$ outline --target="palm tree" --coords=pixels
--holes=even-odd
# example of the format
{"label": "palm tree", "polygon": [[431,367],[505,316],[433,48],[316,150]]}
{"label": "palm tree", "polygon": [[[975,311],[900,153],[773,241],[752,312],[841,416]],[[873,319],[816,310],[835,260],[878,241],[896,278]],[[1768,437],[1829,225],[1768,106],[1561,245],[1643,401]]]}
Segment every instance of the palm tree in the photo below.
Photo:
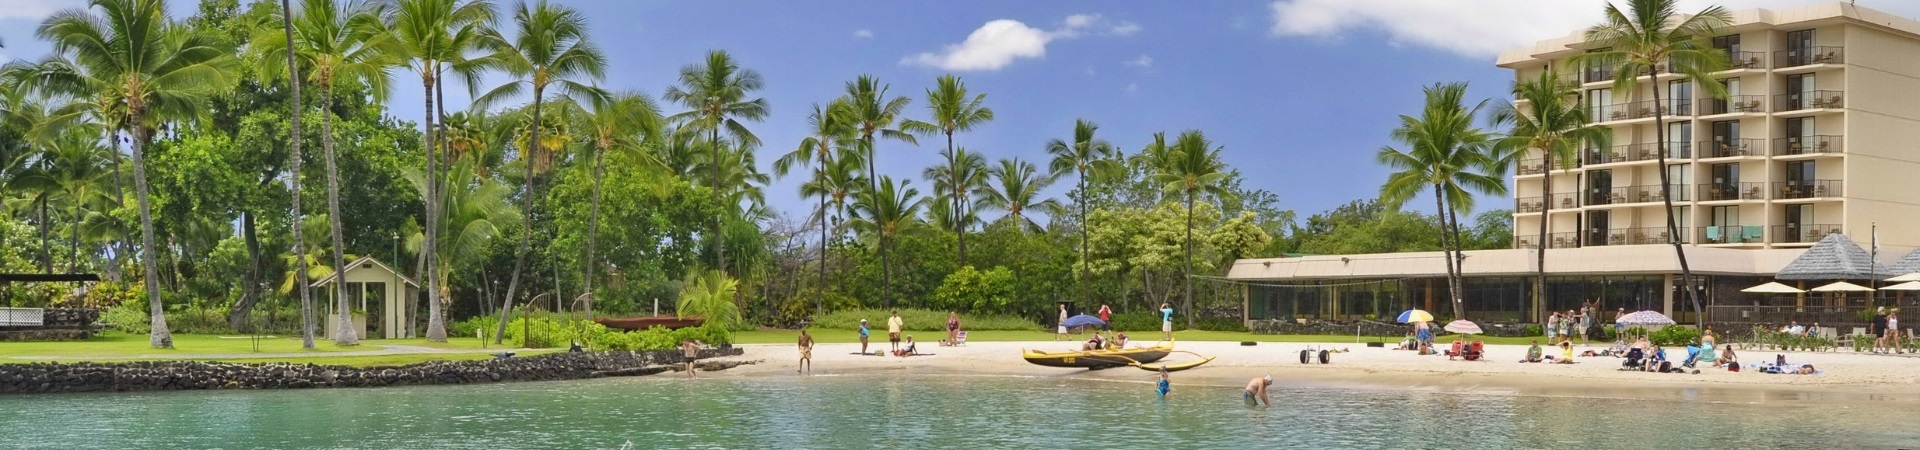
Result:
{"label": "palm tree", "polygon": [[661,128],[661,116],[658,106],[647,96],[633,92],[623,92],[605,96],[589,97],[591,110],[580,114],[589,129],[594,146],[593,163],[593,182],[586,248],[586,271],[584,278],[586,297],[586,318],[592,321],[593,280],[596,274],[595,251],[605,160],[604,154],[614,151],[627,152],[638,152],[643,141],[657,137]]}
{"label": "palm tree", "polygon": [[[704,65],[690,65],[682,68],[679,75],[681,86],[669,87],[662,98],[679,103],[690,109],[671,118],[693,125],[696,129],[708,132],[712,161],[720,161],[724,159],[720,154],[719,134],[723,128],[744,150],[756,147],[761,143],[741,120],[757,122],[769,114],[766,101],[761,98],[747,99],[752,92],[762,88],[763,80],[757,71],[741,68],[725,50],[714,50],[709,53]],[[723,217],[716,217],[715,234],[717,245],[717,269],[726,271]],[[725,194],[728,186],[722,184],[721,164],[712,166],[713,184],[716,194]]]}
{"label": "palm tree", "polygon": [[[290,141],[291,195],[291,223],[298,224],[303,221],[302,200],[302,145],[303,129],[301,125],[302,98],[300,77],[289,75],[291,111],[289,137]],[[310,283],[306,267],[307,260],[303,257],[297,259],[292,271],[295,285],[303,287],[299,291],[301,310],[303,350],[315,350],[315,312],[310,289],[305,289]],[[285,12],[291,11],[290,0],[281,0],[281,25],[284,42],[293,42],[292,15]],[[296,226],[292,227],[293,255],[305,255],[303,228]],[[288,68],[298,66],[298,56],[293,46],[284,46]]]}
{"label": "palm tree", "polygon": [[[942,229],[955,230],[960,238],[960,242],[964,243],[964,231],[978,221],[971,194],[986,191],[988,187],[988,168],[984,158],[963,148],[956,148],[950,155],[949,162],[924,169],[922,176],[933,183],[938,208],[929,207],[940,212],[936,217]],[[965,260],[963,255],[959,260],[960,265],[965,266]]]}
{"label": "palm tree", "polygon": [[[846,92],[842,98],[849,105],[845,111],[859,139],[858,157],[866,163],[869,192],[880,191],[880,180],[876,172],[877,149],[875,145],[876,136],[918,145],[913,135],[894,127],[894,123],[911,100],[904,96],[887,97],[890,86],[869,75],[862,75],[846,84]],[[887,235],[882,235],[878,242],[882,263],[883,279],[890,279],[889,251]],[[890,285],[883,287],[884,304],[890,308],[893,304]]]}
{"label": "palm tree", "polygon": [[[302,9],[293,22],[292,39],[288,40],[272,30],[264,30],[252,41],[268,53],[291,46],[299,60],[296,66],[305,71],[306,81],[319,87],[322,113],[322,141],[328,176],[328,215],[332,223],[332,266],[345,267],[343,221],[339,203],[339,179],[333,133],[332,95],[334,84],[343,81],[366,89],[376,102],[383,101],[388,91],[389,69],[393,64],[389,54],[383,51],[385,36],[381,28],[381,9],[361,0],[349,0],[343,7],[332,0],[302,0]],[[345,289],[334,289],[335,310],[340,312],[334,339],[338,345],[358,345],[358,337],[353,329]],[[270,72],[279,72],[278,58],[264,58]]]}
{"label": "palm tree", "polygon": [[[983,105],[985,94],[974,95],[970,97],[965,85],[958,77],[948,74],[937,79],[936,88],[927,90],[928,108],[931,114],[932,123],[906,119],[901,125],[902,129],[916,134],[925,135],[943,134],[947,141],[947,147],[941,156],[947,157],[947,167],[954,170],[965,166],[954,144],[953,136],[958,131],[967,131],[994,118],[993,110]],[[969,218],[968,190],[973,189],[962,182],[943,187],[936,186],[941,196],[950,198],[950,211],[962,218]],[[966,266],[966,250],[965,229],[968,224],[964,220],[955,222],[953,230],[958,238],[958,266]]]}
{"label": "palm tree", "polygon": [[[1702,91],[1715,98],[1726,97],[1725,86],[1709,74],[1728,68],[1728,54],[1707,42],[1728,26],[1732,16],[1720,6],[1712,6],[1692,15],[1679,15],[1675,0],[1630,0],[1628,11],[1623,11],[1615,4],[1607,3],[1604,22],[1588,29],[1585,34],[1587,47],[1596,51],[1579,55],[1573,59],[1573,63],[1613,68],[1616,77],[1613,84],[1614,91],[1637,93],[1638,75],[1657,73],[1661,67],[1700,87]],[[1702,306],[1682,244],[1673,210],[1670,174],[1668,170],[1659,170],[1668,237],[1678,259],[1687,296],[1698,312]],[[1658,167],[1667,168],[1665,106],[1660,100],[1659,87],[1655,86],[1652,91]]]}
{"label": "palm tree", "polygon": [[827,185],[827,172],[832,163],[836,149],[843,149],[852,141],[853,129],[844,121],[846,104],[841,101],[834,101],[823,107],[818,104],[813,104],[813,110],[808,116],[807,122],[812,135],[804,139],[795,150],[777,159],[773,166],[776,175],[784,177],[795,165],[815,167],[814,178],[801,186],[802,195],[819,197],[818,208],[816,212],[820,230],[820,289],[816,291],[816,314],[823,311],[828,262],[827,207],[828,199],[832,191]]}
{"label": "palm tree", "polygon": [[[426,178],[429,182],[424,196],[426,217],[423,255],[429,267],[437,267],[439,233],[443,229],[441,209],[444,196],[440,193],[439,168],[442,160],[436,131],[444,138],[448,131],[446,124],[437,122],[436,106],[444,109],[444,101],[436,105],[435,98],[444,84],[441,75],[451,65],[468,61],[467,52],[477,47],[479,38],[494,21],[495,11],[491,3],[483,0],[398,0],[388,9],[390,13],[386,25],[387,42],[395,59],[409,71],[419,75],[423,86],[424,115],[423,130],[426,152]],[[443,300],[435,289],[428,289],[429,316],[426,336],[429,341],[446,342],[446,330]],[[439,273],[427,271],[425,281],[431,286],[440,284]]]}
{"label": "palm tree", "polygon": [[518,3],[514,17],[517,34],[511,41],[496,30],[483,30],[481,44],[494,52],[486,58],[487,64],[506,72],[516,79],[494,89],[476,100],[476,105],[491,105],[522,94],[530,87],[532,94],[532,111],[530,144],[521,148],[525,169],[522,203],[523,215],[521,241],[503,305],[495,343],[503,342],[508,309],[517,292],[532,238],[531,225],[535,217],[533,207],[537,193],[535,164],[543,142],[540,136],[542,125],[541,110],[548,88],[555,88],[563,96],[578,98],[599,95],[599,90],[576,79],[582,77],[597,79],[602,76],[607,59],[588,37],[585,17],[573,9],[540,0],[537,4]]}
{"label": "palm tree", "polygon": [[50,16],[35,33],[52,43],[56,54],[62,55],[93,78],[114,87],[121,118],[132,133],[134,178],[142,232],[141,256],[151,315],[150,346],[170,349],[172,340],[166,324],[160,292],[153,224],[145,170],[144,151],[151,129],[168,120],[200,114],[200,100],[225,83],[232,61],[229,50],[218,48],[210,39],[167,20],[164,0],[91,0],[89,9],[68,9]]}
{"label": "palm tree", "polygon": [[1212,195],[1218,198],[1230,198],[1232,194],[1222,186],[1228,175],[1219,156],[1224,147],[1215,147],[1199,130],[1189,130],[1181,133],[1170,148],[1169,157],[1159,169],[1155,179],[1164,185],[1163,192],[1183,194],[1186,207],[1185,270],[1186,288],[1183,304],[1189,328],[1193,327],[1192,276],[1193,245],[1192,232],[1192,216],[1195,199],[1202,194]]}
{"label": "palm tree", "polygon": [[718,270],[711,270],[691,275],[682,291],[676,305],[676,316],[683,317],[694,315],[702,316],[706,327],[722,330],[741,320],[740,310],[733,300],[737,293],[739,282]]}
{"label": "palm tree", "polygon": [[1058,201],[1051,198],[1042,198],[1040,194],[1058,178],[1052,175],[1040,172],[1037,165],[1015,157],[1000,159],[995,167],[989,170],[993,180],[982,201],[983,206],[1007,212],[1005,219],[1024,230],[1038,231],[1042,229],[1039,224],[1025,215],[1025,211],[1039,209],[1051,212],[1063,209]]}
{"label": "palm tree", "polygon": [[1401,115],[1401,125],[1390,133],[1391,138],[1407,146],[1407,151],[1384,146],[1375,157],[1380,163],[1396,170],[1381,188],[1382,202],[1397,208],[1429,187],[1435,198],[1443,251],[1449,275],[1449,292],[1455,319],[1464,319],[1459,272],[1456,267],[1460,246],[1453,211],[1473,210],[1474,199],[1469,189],[1485,193],[1505,193],[1502,161],[1491,153],[1493,137],[1473,126],[1485,101],[1468,108],[1465,104],[1466,83],[1447,83],[1424,88],[1425,105],[1420,117]]}
{"label": "palm tree", "polygon": [[[451,295],[450,276],[454,267],[477,263],[485,259],[493,242],[521,219],[510,198],[512,193],[509,186],[480,175],[473,167],[479,161],[471,158],[458,158],[450,165],[443,183],[447,185],[442,211],[449,233],[435,235],[443,241],[430,247],[441,253],[426,270],[437,274],[438,285],[429,285],[427,289],[441,291],[441,295]],[[409,237],[409,249],[413,251],[425,251],[427,237],[424,232]],[[428,186],[421,173],[409,171],[406,176],[423,195]]]}
{"label": "palm tree", "polygon": [[1496,153],[1503,155],[1518,155],[1538,150],[1542,158],[1543,178],[1543,198],[1537,250],[1535,297],[1536,305],[1543,301],[1546,284],[1544,263],[1549,233],[1549,214],[1552,205],[1553,187],[1551,170],[1556,168],[1564,170],[1573,168],[1580,148],[1610,148],[1612,133],[1607,127],[1593,125],[1587,109],[1577,102],[1578,88],[1552,70],[1546,70],[1537,79],[1514,83],[1512,91],[1516,99],[1526,102],[1524,107],[1508,101],[1495,108],[1491,121],[1494,126],[1510,126],[1511,130],[1496,143]]}
{"label": "palm tree", "polygon": [[[877,189],[858,193],[852,208],[856,218],[852,221],[853,228],[873,234],[880,241],[882,250],[890,238],[898,235],[913,223],[923,202],[917,189],[910,187],[911,180],[902,180],[896,185],[891,176],[882,176]],[[882,252],[883,290],[889,308],[891,305],[891,282],[889,262]]]}
{"label": "palm tree", "polygon": [[[1089,284],[1086,279],[1089,271],[1087,205],[1089,199],[1087,187],[1090,177],[1099,177],[1110,174],[1118,169],[1113,163],[1114,147],[1105,141],[1094,137],[1099,125],[1084,119],[1077,119],[1071,143],[1057,139],[1047,142],[1047,151],[1052,157],[1050,164],[1051,171],[1056,176],[1072,171],[1076,173],[1078,187],[1074,190],[1073,200],[1079,205],[1082,266],[1079,276],[1084,303],[1090,301]],[[1159,138],[1164,139],[1163,135],[1155,134]]]}
{"label": "palm tree", "polygon": [[868,183],[861,174],[863,166],[857,154],[843,152],[822,165],[822,170],[817,178],[801,185],[802,195],[819,196],[825,197],[834,214],[832,237],[837,238],[844,237],[844,230],[839,228],[845,225],[850,199],[868,188]]}

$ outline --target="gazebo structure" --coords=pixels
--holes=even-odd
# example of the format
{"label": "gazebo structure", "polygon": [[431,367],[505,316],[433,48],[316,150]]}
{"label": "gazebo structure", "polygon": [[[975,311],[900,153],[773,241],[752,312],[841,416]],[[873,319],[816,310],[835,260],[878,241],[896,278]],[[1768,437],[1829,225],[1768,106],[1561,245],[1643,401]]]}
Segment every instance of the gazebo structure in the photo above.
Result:
{"label": "gazebo structure", "polygon": [[[1842,233],[1828,234],[1802,254],[1780,270],[1774,277],[1779,280],[1796,282],[1795,288],[1808,289],[1808,281],[1874,281],[1886,279],[1894,275],[1889,268],[1872,260],[1871,254]],[[1845,308],[1844,299],[1828,295],[1823,306],[1830,310]],[[1796,311],[1805,308],[1805,294],[1798,294],[1795,300]],[[1861,306],[1865,306],[1865,297],[1861,299]]]}
{"label": "gazebo structure", "polygon": [[1888,266],[1890,271],[1889,275],[1893,276],[1897,276],[1915,273],[1920,273],[1920,249],[1915,249]]}
{"label": "gazebo structure", "polygon": [[339,321],[333,300],[332,289],[340,289],[339,281],[344,273],[346,297],[354,315],[353,320],[361,338],[378,338],[392,339],[413,337],[413,317],[417,303],[416,298],[419,287],[416,282],[371,257],[361,257],[346,265],[346,269],[312,282],[309,287],[319,290],[313,295],[326,321],[318,327],[330,339]]}

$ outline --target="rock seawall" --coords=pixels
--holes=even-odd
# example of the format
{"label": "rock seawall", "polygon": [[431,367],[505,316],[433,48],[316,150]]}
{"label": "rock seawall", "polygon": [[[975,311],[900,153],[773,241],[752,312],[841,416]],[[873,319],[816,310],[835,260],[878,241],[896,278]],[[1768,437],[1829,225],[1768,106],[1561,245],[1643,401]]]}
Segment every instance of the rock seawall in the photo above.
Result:
{"label": "rock seawall", "polygon": [[[291,389],[341,387],[369,387],[564,380],[653,374],[669,370],[686,360],[679,350],[665,351],[619,351],[576,353],[559,353],[501,359],[429,362],[399,366],[360,367],[308,364],[242,364],[188,361],[150,361],[0,364],[0,394],[229,389]],[[744,350],[736,348],[702,350],[700,359],[742,355]],[[744,363],[736,361],[710,361],[698,363],[701,370],[720,370]]]}

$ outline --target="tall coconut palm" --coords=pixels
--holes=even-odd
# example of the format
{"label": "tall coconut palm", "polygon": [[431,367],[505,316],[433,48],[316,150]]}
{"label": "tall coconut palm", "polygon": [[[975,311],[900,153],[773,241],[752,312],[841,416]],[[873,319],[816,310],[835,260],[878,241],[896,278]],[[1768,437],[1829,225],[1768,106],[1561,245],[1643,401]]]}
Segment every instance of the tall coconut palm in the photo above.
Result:
{"label": "tall coconut palm", "polygon": [[982,201],[983,206],[1003,211],[1007,214],[1002,220],[1009,221],[1023,231],[1040,231],[1040,225],[1025,213],[1030,210],[1044,210],[1050,213],[1064,209],[1056,199],[1043,198],[1041,193],[1055,182],[1057,177],[1052,174],[1040,172],[1037,166],[1030,162],[1015,158],[1002,158],[989,172],[993,180]]}
{"label": "tall coconut palm", "polygon": [[[275,30],[264,30],[252,41],[270,54],[288,46],[294,49],[306,81],[319,88],[322,116],[322,142],[328,180],[328,215],[332,223],[331,237],[333,250],[331,265],[344,268],[344,225],[339,203],[339,179],[333,133],[332,95],[335,83],[342,82],[366,89],[376,102],[384,101],[388,91],[389,69],[394,63],[390,54],[384,51],[386,35],[382,33],[381,10],[373,4],[358,0],[349,0],[343,5],[337,5],[334,0],[302,0],[302,8],[293,20],[293,38],[288,40]],[[357,345],[359,340],[351,319],[345,289],[333,289],[335,310],[339,312],[333,340],[340,345]],[[264,58],[271,72],[279,72],[278,58]]]}
{"label": "tall coconut palm", "polygon": [[[298,224],[303,223],[302,196],[302,146],[303,130],[301,122],[302,114],[297,112],[303,111],[300,78],[289,73],[288,78],[290,89],[290,110],[296,113],[289,114],[290,126],[289,137],[290,143],[291,223]],[[303,257],[295,259],[295,265],[292,269],[295,286],[301,286],[298,293],[301,307],[301,332],[303,349],[315,350],[315,312],[310,289],[303,288],[310,285],[306,265],[307,260]],[[281,29],[283,42],[294,41],[292,16],[290,0],[281,0]],[[293,255],[306,255],[303,227],[292,226]],[[298,56],[294,46],[283,46],[287,68],[298,67]]]}
{"label": "tall coconut palm", "polygon": [[[442,291],[442,295],[451,295],[450,276],[454,267],[475,263],[485,259],[494,241],[506,233],[521,219],[510,198],[512,193],[509,186],[480,175],[473,167],[479,161],[471,158],[458,158],[450,165],[443,182],[446,186],[443,211],[449,232],[435,235],[443,241],[431,247],[441,253],[427,270],[438,274],[439,285],[429,285],[427,289]],[[429,186],[421,172],[409,171],[406,178],[423,194]],[[425,232],[409,237],[409,249],[413,251],[425,251]]]}
{"label": "tall coconut palm", "polygon": [[[949,169],[965,167],[957,151],[953,137],[956,132],[969,130],[994,119],[994,111],[983,105],[985,94],[970,95],[965,85],[958,77],[949,74],[938,77],[935,88],[926,91],[931,123],[908,119],[901,124],[902,129],[919,135],[945,135],[948,146],[942,154],[947,160]],[[950,211],[962,218],[969,217],[968,210],[972,207],[967,198],[971,188],[961,183],[942,187],[935,186],[941,196],[950,200]],[[954,230],[958,240],[958,266],[966,266],[966,242],[965,235],[966,221],[956,221]]]}
{"label": "tall coconut palm", "polygon": [[114,86],[119,114],[132,134],[134,178],[142,232],[141,256],[151,315],[150,346],[169,349],[173,343],[166,324],[158,279],[157,255],[143,154],[152,129],[167,121],[202,114],[200,102],[225,83],[233,61],[229,51],[218,47],[212,40],[167,19],[164,0],[91,0],[89,9],[70,9],[55,13],[42,24],[35,34],[53,43],[54,51],[105,85]]}
{"label": "tall coconut palm", "polygon": [[856,153],[840,153],[823,165],[817,178],[801,184],[802,195],[825,197],[834,217],[831,235],[834,240],[844,237],[844,230],[840,228],[845,226],[850,202],[858,193],[868,189],[868,183],[861,174],[863,165]]}
{"label": "tall coconut palm", "polygon": [[[1708,39],[1719,35],[1729,24],[1732,16],[1722,7],[1712,6],[1691,15],[1679,14],[1676,0],[1629,0],[1629,10],[1623,11],[1613,3],[1606,4],[1604,21],[1589,28],[1585,33],[1586,46],[1595,51],[1577,56],[1573,63],[1601,67],[1611,67],[1616,75],[1613,85],[1614,92],[1637,93],[1638,75],[1656,73],[1662,67],[1697,86],[1710,97],[1725,98],[1725,86],[1709,74],[1728,68],[1728,54],[1712,46]],[[1675,251],[1682,273],[1682,282],[1690,301],[1699,312],[1702,306],[1683,247],[1673,210],[1670,174],[1668,170],[1659,170],[1669,243]],[[1651,91],[1654,115],[1658,167],[1667,168],[1666,128],[1664,105],[1660,99],[1660,88],[1657,84]],[[1698,320],[1704,321],[1704,315],[1695,315]]]}
{"label": "tall coconut palm", "polygon": [[1460,245],[1453,217],[1454,211],[1472,211],[1474,203],[1472,191],[1487,193],[1506,193],[1502,161],[1492,153],[1493,136],[1473,126],[1485,102],[1480,102],[1470,108],[1465,103],[1466,83],[1446,83],[1424,88],[1425,104],[1419,117],[1401,115],[1401,125],[1390,133],[1390,138],[1407,146],[1406,151],[1385,146],[1375,154],[1378,162],[1395,170],[1381,189],[1382,202],[1397,208],[1429,187],[1434,195],[1444,257],[1449,275],[1449,293],[1455,320],[1464,318],[1458,265]]}
{"label": "tall coconut palm", "polygon": [[[483,30],[481,44],[494,52],[486,57],[487,64],[510,75],[514,80],[500,86],[475,100],[477,105],[493,105],[531,90],[532,102],[531,136],[527,142],[541,143],[541,110],[549,88],[564,96],[582,98],[604,94],[582,81],[602,77],[607,59],[586,33],[586,17],[575,10],[541,0],[536,4],[519,3],[514,14],[515,36],[510,40],[495,30]],[[534,165],[542,145],[523,146],[521,158],[526,164],[522,202],[522,238],[510,278],[495,343],[503,342],[508,307],[516,296],[532,238],[530,225],[534,220],[534,199],[537,195],[537,172]]]}
{"label": "tall coconut palm", "polygon": [[[1113,161],[1116,151],[1113,146],[1104,140],[1094,137],[1099,126],[1090,120],[1078,119],[1075,124],[1072,141],[1050,140],[1045,148],[1052,157],[1049,166],[1055,177],[1071,171],[1077,175],[1077,186],[1072,199],[1078,205],[1081,233],[1081,271],[1079,275],[1084,304],[1090,301],[1089,284],[1086,279],[1089,272],[1088,242],[1087,204],[1089,200],[1087,186],[1091,178],[1098,178],[1115,172],[1119,169]],[[1164,139],[1163,135],[1155,135]]]}
{"label": "tall coconut palm", "polygon": [[[484,0],[392,0],[386,25],[387,42],[395,59],[409,71],[419,76],[423,87],[423,138],[426,150],[426,180],[430,181],[424,199],[426,218],[423,255],[429,268],[437,266],[439,234],[443,228],[439,170],[443,160],[437,135],[447,135],[447,125],[436,120],[435,107],[444,108],[444,103],[435,101],[444,83],[441,75],[454,64],[468,61],[467,53],[477,47],[480,37],[494,23],[495,11],[491,3]],[[428,288],[429,317],[426,334],[428,340],[438,342],[446,341],[445,311],[440,292]],[[439,274],[429,270],[424,276],[428,285],[437,285]]]}
{"label": "tall coconut palm", "polygon": [[1163,192],[1183,196],[1186,207],[1185,268],[1186,288],[1183,304],[1189,329],[1193,326],[1193,291],[1192,268],[1193,252],[1192,225],[1194,204],[1199,195],[1210,195],[1221,199],[1230,198],[1232,194],[1222,185],[1228,175],[1220,155],[1224,147],[1215,147],[1199,130],[1189,130],[1181,133],[1170,148],[1169,157],[1158,170],[1155,180],[1163,185]]}
{"label": "tall coconut palm", "polygon": [[1535,302],[1537,306],[1544,301],[1545,282],[1545,263],[1553,193],[1552,169],[1572,169],[1581,148],[1610,148],[1612,135],[1608,127],[1593,125],[1587,109],[1577,101],[1578,86],[1548,69],[1534,79],[1515,83],[1512,90],[1516,101],[1526,101],[1524,105],[1509,101],[1497,106],[1490,120],[1494,126],[1508,126],[1511,130],[1496,143],[1496,153],[1502,155],[1520,155],[1538,151],[1542,158],[1543,178],[1542,206],[1538,242],[1536,258]]}
{"label": "tall coconut palm", "polygon": [[816,290],[816,314],[823,312],[825,289],[827,282],[828,247],[827,204],[831,191],[826,182],[828,168],[833,165],[835,151],[843,149],[853,140],[853,128],[844,120],[846,104],[842,101],[834,101],[824,107],[815,103],[807,121],[811,135],[803,139],[796,149],[777,159],[773,166],[776,176],[785,176],[796,166],[814,166],[814,177],[801,187],[802,194],[820,198],[816,214],[820,230],[820,289]]}
{"label": "tall coconut palm", "polygon": [[644,140],[657,138],[661,128],[661,112],[651,98],[637,92],[622,92],[604,96],[589,97],[590,110],[581,112],[582,120],[588,127],[594,145],[593,162],[593,181],[586,247],[586,258],[584,279],[586,296],[586,318],[592,320],[593,280],[596,275],[595,250],[606,152],[638,152]]}
{"label": "tall coconut palm", "polygon": [[[923,170],[922,177],[932,182],[936,193],[934,201],[942,204],[937,208],[930,206],[929,210],[940,210],[937,221],[942,229],[960,232],[960,242],[964,242],[964,231],[979,221],[972,194],[986,191],[989,183],[988,168],[985,159],[978,154],[970,152],[963,147],[952,151],[947,162]],[[962,265],[966,264],[963,256],[958,262]]]}
{"label": "tall coconut palm", "polygon": [[[851,222],[855,229],[871,234],[884,244],[887,240],[900,234],[913,224],[924,201],[919,196],[919,191],[910,186],[912,180],[901,180],[897,185],[890,176],[882,176],[878,184],[879,188],[858,193],[852,209],[855,217]],[[882,265],[884,294],[888,300],[887,306],[891,307],[891,273],[883,253]]]}
{"label": "tall coconut palm", "polygon": [[[669,87],[662,98],[682,104],[690,110],[671,117],[708,133],[711,161],[719,161],[724,159],[720,154],[723,148],[719,143],[719,135],[723,129],[743,149],[756,148],[761,142],[741,121],[757,122],[769,114],[767,103],[763,98],[748,98],[753,92],[762,88],[763,80],[757,71],[741,68],[724,49],[709,52],[705,64],[684,66],[678,75],[681,86]],[[724,222],[728,217],[716,217],[714,233],[717,245],[717,270],[729,271],[725,258]],[[729,186],[722,184],[721,165],[712,165],[712,185],[716,193],[726,193]],[[739,205],[730,205],[729,214]]]}
{"label": "tall coconut palm", "polygon": [[[843,100],[849,105],[845,111],[859,139],[858,157],[866,164],[870,192],[880,190],[880,180],[876,172],[877,149],[875,138],[885,138],[918,145],[914,135],[893,127],[911,100],[904,96],[887,97],[890,86],[869,75],[862,75],[846,84]],[[889,251],[887,235],[882,235],[877,242],[882,261],[883,278],[890,278]],[[884,304],[890,308],[893,303],[890,285],[883,287]]]}

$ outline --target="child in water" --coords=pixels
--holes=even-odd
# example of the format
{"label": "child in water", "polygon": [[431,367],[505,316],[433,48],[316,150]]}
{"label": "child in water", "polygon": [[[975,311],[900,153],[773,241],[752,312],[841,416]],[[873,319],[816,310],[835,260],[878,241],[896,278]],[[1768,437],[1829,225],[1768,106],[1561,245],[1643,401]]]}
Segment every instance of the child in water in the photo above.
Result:
{"label": "child in water", "polygon": [[1170,386],[1169,371],[1165,367],[1161,367],[1159,375],[1159,379],[1157,382],[1156,390],[1162,400],[1164,400],[1170,391]]}

